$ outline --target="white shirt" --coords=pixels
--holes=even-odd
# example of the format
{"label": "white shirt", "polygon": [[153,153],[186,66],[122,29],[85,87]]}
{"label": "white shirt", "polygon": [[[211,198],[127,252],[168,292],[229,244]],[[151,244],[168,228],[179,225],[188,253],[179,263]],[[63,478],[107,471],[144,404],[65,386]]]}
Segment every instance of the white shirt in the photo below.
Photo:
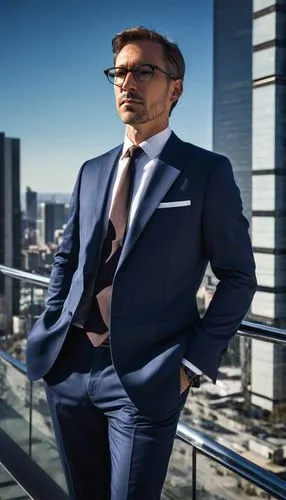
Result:
{"label": "white shirt", "polygon": [[[144,141],[139,144],[139,145],[145,153],[136,160],[136,165],[130,210],[128,224],[128,230],[133,222],[134,216],[141,201],[142,200],[155,167],[155,160],[160,154],[171,134],[171,130],[168,126],[166,129]],[[134,145],[130,139],[125,135],[122,154],[119,160],[116,173],[111,188],[111,196],[109,196],[109,209],[106,210],[110,214],[111,209],[123,170],[130,158],[124,156],[127,150]]]}
{"label": "white shirt", "polygon": [[[143,197],[155,167],[155,163],[154,161],[160,154],[171,134],[171,130],[169,126],[167,128],[137,145],[143,149],[144,153],[136,161],[136,166],[134,179],[133,190],[128,223],[128,230],[134,221],[134,216]],[[122,154],[118,162],[117,171],[114,177],[109,196],[108,207],[106,213],[110,214],[111,209],[123,170],[129,158],[123,158],[126,152],[133,144],[131,140],[125,135]],[[187,360],[183,358],[182,363],[184,364],[196,374],[202,374],[201,370]],[[106,226],[108,222],[108,217],[106,217]]]}

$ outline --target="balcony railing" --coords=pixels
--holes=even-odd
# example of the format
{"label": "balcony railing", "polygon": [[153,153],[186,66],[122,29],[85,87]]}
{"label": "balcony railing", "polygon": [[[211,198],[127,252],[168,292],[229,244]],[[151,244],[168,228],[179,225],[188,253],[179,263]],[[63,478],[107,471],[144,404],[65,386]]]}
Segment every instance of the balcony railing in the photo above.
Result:
{"label": "balcony railing", "polygon": [[[272,473],[248,460],[229,448],[221,444],[202,433],[187,425],[181,419],[177,428],[177,438],[188,446],[192,447],[192,462],[190,466],[192,481],[192,489],[191,496],[192,500],[196,500],[197,486],[197,453],[202,454],[232,472],[256,486],[269,495],[274,498],[286,500],[286,481],[284,481]],[[272,327],[244,321],[239,328],[238,334],[250,338],[278,344],[282,345],[286,345],[286,331]],[[0,270],[5,276],[27,282],[38,287],[47,288],[49,279],[39,275],[10,268],[4,266],[0,266]],[[27,453],[29,457],[33,458],[33,448],[35,439],[33,428],[33,405],[34,383],[29,382],[30,386],[29,395],[29,401],[25,403],[29,407],[28,430],[28,446]],[[24,363],[5,351],[0,350],[0,356],[2,363],[11,367],[19,373],[26,377],[26,367]]]}

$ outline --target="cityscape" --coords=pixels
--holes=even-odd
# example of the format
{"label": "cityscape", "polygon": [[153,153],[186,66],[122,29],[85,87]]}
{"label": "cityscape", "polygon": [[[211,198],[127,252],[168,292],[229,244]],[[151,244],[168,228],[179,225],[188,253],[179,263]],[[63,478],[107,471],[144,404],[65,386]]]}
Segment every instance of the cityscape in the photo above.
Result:
{"label": "cityscape", "polygon": [[[248,220],[257,269],[258,289],[245,320],[286,330],[286,0],[241,0],[237,2],[226,0],[213,0],[213,63],[212,150],[230,157],[236,181],[240,189],[244,212]],[[223,359],[216,386],[204,378],[200,389],[192,389],[182,414],[182,421],[286,481],[286,349],[283,345],[236,336]],[[9,137],[4,129],[0,134],[0,264],[24,271],[48,277],[68,220],[71,192],[58,192],[55,185],[55,192],[37,191],[31,183],[21,192],[21,159],[22,137]],[[46,288],[6,277],[0,273],[0,347],[25,363],[26,336],[33,323],[43,310],[46,294]],[[271,498],[256,487],[201,455],[198,460],[197,499],[246,499],[251,496]],[[176,440],[164,491],[164,500],[191,498],[191,448]],[[34,424],[41,435],[45,436],[46,458],[56,455],[51,425],[41,384],[37,384],[34,394]],[[1,396],[7,405],[20,414],[29,389],[27,381],[14,378],[13,368],[5,370],[6,382],[1,381]],[[204,314],[214,294],[218,281],[208,267],[197,296],[200,313]],[[50,468],[50,473],[61,486],[65,487],[56,456]],[[0,417],[5,423],[9,418],[9,411],[5,410]]]}

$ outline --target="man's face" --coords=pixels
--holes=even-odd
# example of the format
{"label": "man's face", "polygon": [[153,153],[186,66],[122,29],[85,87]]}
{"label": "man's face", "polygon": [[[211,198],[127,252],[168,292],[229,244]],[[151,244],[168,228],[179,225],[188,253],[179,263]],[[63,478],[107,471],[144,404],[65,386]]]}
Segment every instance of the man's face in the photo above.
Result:
{"label": "man's face", "polygon": [[[123,123],[133,126],[146,123],[153,122],[151,126],[163,125],[168,122],[169,113],[172,103],[177,100],[180,93],[176,95],[176,90],[181,89],[181,82],[175,82],[159,71],[155,70],[153,76],[149,82],[141,83],[136,82],[131,72],[128,72],[124,81],[122,87],[114,86],[117,110]],[[169,72],[163,57],[162,48],[160,44],[149,41],[137,41],[125,45],[119,53],[114,66],[131,69],[140,64],[151,64],[159,66],[164,71]]]}

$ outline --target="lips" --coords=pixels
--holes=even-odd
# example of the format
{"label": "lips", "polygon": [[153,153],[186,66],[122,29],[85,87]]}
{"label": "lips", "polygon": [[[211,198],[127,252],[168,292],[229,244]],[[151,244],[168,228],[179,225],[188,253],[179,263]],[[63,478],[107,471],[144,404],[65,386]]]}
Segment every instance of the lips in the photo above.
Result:
{"label": "lips", "polygon": [[126,99],[122,101],[121,104],[121,105],[126,104],[142,104],[142,102],[134,99]]}
{"label": "lips", "polygon": [[134,95],[134,97],[127,97],[121,98],[120,105],[120,106],[124,104],[143,104],[141,99],[137,99]]}

